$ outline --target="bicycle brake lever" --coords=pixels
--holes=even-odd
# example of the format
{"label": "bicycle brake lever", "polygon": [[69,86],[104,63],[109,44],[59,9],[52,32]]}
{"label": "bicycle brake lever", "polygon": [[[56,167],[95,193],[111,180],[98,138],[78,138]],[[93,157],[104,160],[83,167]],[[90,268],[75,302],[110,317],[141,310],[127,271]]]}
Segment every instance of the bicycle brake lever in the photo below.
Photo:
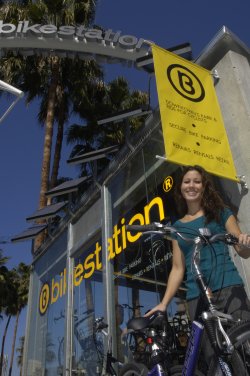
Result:
{"label": "bicycle brake lever", "polygon": [[229,337],[225,331],[221,323],[220,319],[219,318],[218,323],[219,329],[224,338],[226,342],[226,351],[230,354],[232,354],[234,349],[234,347]]}
{"label": "bicycle brake lever", "polygon": [[215,309],[214,311],[213,309],[212,316],[214,317],[218,317],[216,318],[227,320],[225,321],[230,321],[235,322],[235,321],[232,316],[232,315],[224,313]]}
{"label": "bicycle brake lever", "polygon": [[[207,320],[212,317],[217,319],[218,327],[226,343],[226,349],[227,353],[231,354],[233,352],[234,348],[234,347],[229,337],[225,331],[222,325],[221,321],[223,320],[227,321],[230,320],[234,321],[232,316],[216,310],[213,310],[213,312],[203,312],[202,314],[202,318],[205,320]],[[221,346],[217,343],[219,346],[220,349],[221,347]]]}

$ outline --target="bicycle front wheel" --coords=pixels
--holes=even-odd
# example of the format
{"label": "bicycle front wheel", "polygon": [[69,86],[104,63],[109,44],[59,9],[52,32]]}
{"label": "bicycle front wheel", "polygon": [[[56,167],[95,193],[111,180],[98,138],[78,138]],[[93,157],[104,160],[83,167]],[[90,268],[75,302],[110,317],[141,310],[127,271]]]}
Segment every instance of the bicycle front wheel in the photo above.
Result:
{"label": "bicycle front wheel", "polygon": [[124,365],[119,371],[119,376],[147,376],[149,371],[145,365],[141,363],[132,362]]}
{"label": "bicycle front wheel", "polygon": [[[250,321],[243,321],[239,322],[229,329],[227,333],[230,339],[234,346],[234,351],[227,363],[229,366],[233,375],[234,376],[250,376]],[[208,376],[219,376],[223,375],[217,360],[212,360],[208,372]]]}

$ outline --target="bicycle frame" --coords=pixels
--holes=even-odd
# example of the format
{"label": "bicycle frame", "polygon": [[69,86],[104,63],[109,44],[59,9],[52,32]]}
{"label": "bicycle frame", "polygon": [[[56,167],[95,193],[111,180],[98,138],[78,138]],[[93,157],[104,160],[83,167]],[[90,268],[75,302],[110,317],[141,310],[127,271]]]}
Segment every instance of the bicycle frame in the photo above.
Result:
{"label": "bicycle frame", "polygon": [[150,370],[147,376],[166,376],[166,374],[161,365],[160,364],[156,364],[158,365],[155,365],[151,371]]}
{"label": "bicycle frame", "polygon": [[[221,321],[223,319],[227,321],[233,321],[232,317],[216,310],[216,308],[213,304],[211,298],[211,291],[207,286],[203,278],[197,259],[199,259],[200,250],[201,250],[204,243],[201,236],[197,236],[194,240],[195,245],[193,255],[193,264],[196,275],[195,276],[196,281],[202,294],[203,298],[206,303],[208,307],[208,312],[203,311],[201,316],[203,321],[199,322],[193,320],[192,327],[185,358],[182,376],[193,376],[195,370],[199,355],[200,350],[200,346],[204,329],[204,324],[207,320],[215,318],[218,324],[218,328],[223,336],[226,343],[226,347],[225,352],[229,354],[233,352],[233,346],[229,338],[223,328]],[[218,349],[214,343],[211,344],[218,359],[219,364],[222,371],[223,375],[228,376],[233,376],[226,362],[222,358],[221,356],[218,356]],[[205,233],[205,236],[210,234]]]}
{"label": "bicycle frame", "polygon": [[190,376],[194,374],[195,368],[197,363],[202,336],[204,329],[204,325],[196,321],[193,321],[192,324],[191,331],[188,343],[182,374],[186,376]]}

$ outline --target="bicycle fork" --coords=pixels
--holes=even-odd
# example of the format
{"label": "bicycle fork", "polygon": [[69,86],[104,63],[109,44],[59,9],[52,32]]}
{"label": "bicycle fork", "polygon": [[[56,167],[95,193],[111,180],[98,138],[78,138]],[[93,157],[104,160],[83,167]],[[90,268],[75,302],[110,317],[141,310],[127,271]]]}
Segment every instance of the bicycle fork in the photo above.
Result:
{"label": "bicycle fork", "polygon": [[[195,370],[200,351],[200,347],[203,333],[204,329],[204,325],[197,321],[193,321],[191,329],[190,337],[188,343],[185,359],[182,372],[182,376],[192,376],[195,374]],[[221,356],[218,356],[219,365],[222,371],[224,376],[232,376],[232,373],[227,363],[223,360]],[[228,353],[233,352],[233,347],[229,338],[225,332],[219,320],[219,328],[225,340],[227,345]],[[202,315],[206,323],[208,322],[207,312],[204,312]],[[211,344],[213,339],[210,339]]]}
{"label": "bicycle fork", "polygon": [[198,359],[200,346],[203,332],[204,328],[204,325],[199,322],[193,320],[190,335],[187,348],[185,359],[182,372],[182,376],[193,376],[197,362]]}
{"label": "bicycle fork", "polygon": [[[233,319],[230,315],[220,312],[214,309],[213,312],[202,312],[202,318],[205,324],[207,333],[211,344],[215,353],[217,356],[220,368],[221,368],[223,375],[228,376],[232,376],[232,373],[226,361],[219,355],[223,353],[228,355],[233,353],[234,348],[230,339],[222,326],[221,319]],[[216,338],[213,327],[210,326],[213,321],[213,317],[217,318],[218,329],[220,332],[223,338],[224,345],[221,344]],[[222,350],[222,346],[224,346],[224,350]]]}

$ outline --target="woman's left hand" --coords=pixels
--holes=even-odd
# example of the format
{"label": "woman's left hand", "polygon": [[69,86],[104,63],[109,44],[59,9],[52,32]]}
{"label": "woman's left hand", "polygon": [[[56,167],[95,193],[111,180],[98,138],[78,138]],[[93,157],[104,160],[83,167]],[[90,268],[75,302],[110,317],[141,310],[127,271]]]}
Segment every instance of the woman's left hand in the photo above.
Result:
{"label": "woman's left hand", "polygon": [[235,247],[237,250],[240,256],[244,258],[249,258],[250,256],[250,235],[249,235],[245,233],[240,233],[238,237],[239,245],[237,248]]}
{"label": "woman's left hand", "polygon": [[242,232],[239,236],[239,244],[246,246],[249,246],[250,248],[250,235],[243,233]]}
{"label": "woman's left hand", "polygon": [[241,230],[236,220],[235,216],[231,215],[228,219],[226,223],[226,230],[230,233],[236,236],[238,239],[239,244],[234,246],[235,249],[239,255],[243,258],[249,258],[250,256],[250,235],[241,232]]}

